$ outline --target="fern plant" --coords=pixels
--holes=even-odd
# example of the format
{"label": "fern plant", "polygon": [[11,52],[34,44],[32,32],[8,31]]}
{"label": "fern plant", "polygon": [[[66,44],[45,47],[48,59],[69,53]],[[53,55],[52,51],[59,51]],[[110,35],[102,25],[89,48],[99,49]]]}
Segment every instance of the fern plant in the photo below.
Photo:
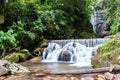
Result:
{"label": "fern plant", "polygon": [[13,30],[9,30],[6,32],[0,31],[0,48],[2,51],[1,57],[2,56],[3,58],[6,54],[7,48],[13,48],[17,46],[17,41],[14,36],[13,34]]}
{"label": "fern plant", "polygon": [[[19,20],[16,24],[15,21],[12,26],[13,27],[8,28],[11,30],[14,30],[14,35],[19,42],[19,46],[21,46],[27,48],[26,46],[28,46],[30,42],[34,40],[36,38],[36,34],[33,32],[26,29],[26,27],[25,23],[20,20],[20,22]],[[28,42],[28,40],[29,40],[29,41]]]}

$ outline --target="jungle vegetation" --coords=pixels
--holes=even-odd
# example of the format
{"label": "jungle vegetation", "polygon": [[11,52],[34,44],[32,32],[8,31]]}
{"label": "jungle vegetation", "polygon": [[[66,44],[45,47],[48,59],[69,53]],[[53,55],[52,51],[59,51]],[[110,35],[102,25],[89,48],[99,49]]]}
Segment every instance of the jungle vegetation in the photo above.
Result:
{"label": "jungle vegetation", "polygon": [[[95,37],[95,33],[93,32],[91,23],[90,22],[90,17],[93,12],[92,8],[91,10],[91,5],[98,6],[100,5],[95,5],[96,0],[9,0],[5,8],[4,5],[0,5],[0,7],[2,10],[4,6],[4,12],[5,20],[4,24],[1,24],[0,27],[2,27],[0,31],[0,46],[1,56],[3,56],[13,48],[18,47],[25,48],[31,51],[36,47],[38,43],[45,39],[49,40],[54,39],[66,39],[85,38],[93,38]],[[120,20],[118,16],[120,16],[119,13],[119,7],[120,1],[118,0],[104,0],[104,3],[101,4],[108,4],[104,7],[106,7],[106,13],[107,11],[106,20],[108,22],[111,34],[117,33],[120,29],[120,26],[118,22]],[[112,5],[113,2],[116,5]],[[3,3],[2,1],[1,4]]]}

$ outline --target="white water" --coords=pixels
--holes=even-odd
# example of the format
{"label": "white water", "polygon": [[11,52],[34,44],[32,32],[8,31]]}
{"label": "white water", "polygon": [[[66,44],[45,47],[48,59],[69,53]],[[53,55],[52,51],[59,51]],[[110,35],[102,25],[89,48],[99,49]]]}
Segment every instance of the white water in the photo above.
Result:
{"label": "white water", "polygon": [[[91,64],[91,58],[96,54],[92,54],[97,50],[98,46],[92,47],[87,47],[79,43],[75,42],[70,42],[68,43],[64,46],[62,47],[56,43],[49,43],[48,47],[44,49],[42,58],[43,58],[42,62],[63,62],[74,63],[69,65],[71,66],[84,67],[89,66],[89,67],[93,66]],[[69,58],[66,62],[64,58],[65,57],[64,54],[67,54],[63,52],[68,52],[66,53],[70,55],[66,57],[70,57]],[[61,56],[63,60],[61,60],[59,61],[59,57]]]}

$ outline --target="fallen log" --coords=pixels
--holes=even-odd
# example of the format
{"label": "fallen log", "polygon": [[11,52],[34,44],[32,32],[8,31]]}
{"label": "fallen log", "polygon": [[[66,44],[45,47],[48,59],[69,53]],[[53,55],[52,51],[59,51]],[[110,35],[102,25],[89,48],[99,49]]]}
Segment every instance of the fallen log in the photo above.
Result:
{"label": "fallen log", "polygon": [[86,74],[99,73],[110,72],[114,72],[119,71],[120,73],[120,66],[112,66],[110,67],[105,67],[99,68],[85,69],[71,70],[62,70],[58,71],[54,70],[50,71],[45,71],[46,74],[57,75],[71,74],[76,74],[74,75],[81,74]]}

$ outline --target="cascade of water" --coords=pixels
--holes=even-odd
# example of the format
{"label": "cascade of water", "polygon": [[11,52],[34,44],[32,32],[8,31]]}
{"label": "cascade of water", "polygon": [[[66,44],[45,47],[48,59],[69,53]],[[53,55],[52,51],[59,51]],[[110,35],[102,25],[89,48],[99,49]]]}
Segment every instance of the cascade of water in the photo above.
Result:
{"label": "cascade of water", "polygon": [[78,67],[87,66],[91,66],[91,58],[95,55],[93,54],[95,50],[96,51],[98,46],[92,47],[87,47],[77,42],[68,42],[67,44],[62,47],[56,43],[49,43],[48,47],[44,49],[43,54],[42,58],[43,57],[42,63],[43,62],[62,62],[60,61],[64,62],[68,62],[73,63],[72,66],[80,66]]}
{"label": "cascade of water", "polygon": [[[105,36],[105,34],[106,36],[108,32],[107,30],[106,32],[107,28],[105,20],[105,11],[104,7],[106,6],[96,6],[98,7],[91,6],[91,8],[95,11],[93,12],[95,13],[91,14],[91,18],[90,21],[93,27],[93,29],[96,33],[96,37],[99,38],[101,38]],[[99,4],[103,3],[103,0],[98,0],[97,4]]]}

